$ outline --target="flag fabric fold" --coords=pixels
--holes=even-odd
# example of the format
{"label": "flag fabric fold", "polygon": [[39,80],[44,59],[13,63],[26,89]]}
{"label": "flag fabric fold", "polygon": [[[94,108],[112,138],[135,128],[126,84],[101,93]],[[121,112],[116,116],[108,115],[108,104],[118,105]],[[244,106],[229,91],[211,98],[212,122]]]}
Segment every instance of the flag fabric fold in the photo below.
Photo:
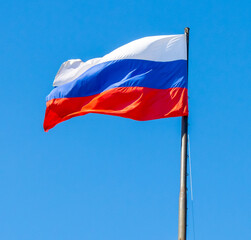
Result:
{"label": "flag fabric fold", "polygon": [[105,114],[123,117],[141,121],[172,117],[184,116],[188,115],[187,69],[187,58],[186,41],[184,33],[179,35],[170,35],[147,37],[133,41],[117,49],[101,58],[97,58],[84,62],[79,59],[70,60],[62,64],[55,78],[53,85],[55,87],[46,98],[46,110],[44,122],[44,130],[47,131],[52,128],[57,124],[73,117],[93,113]]}

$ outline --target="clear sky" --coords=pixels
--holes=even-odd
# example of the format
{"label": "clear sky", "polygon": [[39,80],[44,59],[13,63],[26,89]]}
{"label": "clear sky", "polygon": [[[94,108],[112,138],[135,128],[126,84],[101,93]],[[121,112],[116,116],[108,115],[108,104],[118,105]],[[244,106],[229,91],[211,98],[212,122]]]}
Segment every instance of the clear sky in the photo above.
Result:
{"label": "clear sky", "polygon": [[[1,1],[0,17],[1,35],[0,39],[1,99],[0,142],[1,146],[0,177],[0,239],[7,240],[133,240],[177,239],[180,153],[180,117],[144,122],[103,115],[89,115],[75,118],[60,124],[46,134],[42,127],[45,109],[45,97],[52,89],[53,79],[61,64],[68,59],[77,58],[84,60],[101,56],[128,42],[145,36],[183,33],[185,27],[190,26],[189,105],[190,111],[189,124],[193,178],[195,230],[196,240],[251,239],[250,220],[250,204],[251,200],[250,183],[250,120],[250,66],[251,56],[250,1],[219,0],[201,1],[147,0],[143,1],[115,0],[102,1],[90,0],[81,1],[25,0]],[[193,239],[191,205],[190,199],[188,205],[188,239]]]}

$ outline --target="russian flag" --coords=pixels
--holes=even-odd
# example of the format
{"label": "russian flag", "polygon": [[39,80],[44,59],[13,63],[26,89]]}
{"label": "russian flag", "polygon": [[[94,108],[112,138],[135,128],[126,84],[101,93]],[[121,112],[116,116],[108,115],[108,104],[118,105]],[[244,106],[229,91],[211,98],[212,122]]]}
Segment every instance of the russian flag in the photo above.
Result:
{"label": "russian flag", "polygon": [[128,118],[141,121],[171,117],[188,116],[187,66],[187,59],[186,38],[184,34],[179,35],[170,35],[154,36],[142,38],[129,43],[115,50],[101,58],[97,58],[84,62],[79,59],[70,60],[62,64],[56,76],[53,84],[54,88],[46,99],[46,109],[44,123],[44,130],[47,131],[59,123],[74,117],[92,113],[106,114]]}

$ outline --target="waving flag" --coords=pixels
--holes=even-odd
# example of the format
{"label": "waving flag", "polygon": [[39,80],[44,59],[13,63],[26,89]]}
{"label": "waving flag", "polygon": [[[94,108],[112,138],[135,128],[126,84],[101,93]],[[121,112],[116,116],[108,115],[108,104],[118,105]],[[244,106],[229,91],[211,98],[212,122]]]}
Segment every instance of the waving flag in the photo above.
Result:
{"label": "waving flag", "polygon": [[55,78],[53,85],[55,87],[47,97],[46,102],[46,110],[44,122],[44,129],[47,131],[59,123],[74,117],[92,113],[106,114],[128,118],[141,121],[171,117],[188,116],[187,70],[187,58],[186,39],[184,34],[172,35],[154,36],[142,38],[129,43],[115,50],[101,58],[97,58],[84,62],[79,59],[70,60],[62,64]]}

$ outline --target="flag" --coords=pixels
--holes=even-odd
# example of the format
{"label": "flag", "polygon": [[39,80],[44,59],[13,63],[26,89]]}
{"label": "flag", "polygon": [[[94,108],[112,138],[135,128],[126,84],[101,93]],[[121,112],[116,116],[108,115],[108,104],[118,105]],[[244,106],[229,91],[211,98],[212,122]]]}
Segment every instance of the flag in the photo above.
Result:
{"label": "flag", "polygon": [[186,38],[184,34],[172,35],[152,36],[139,39],[122,46],[101,58],[95,58],[85,62],[79,59],[70,60],[62,64],[56,76],[53,84],[54,88],[46,99],[46,109],[44,123],[44,130],[47,131],[59,123],[74,117],[94,113],[105,114],[123,117],[141,121],[171,117],[188,116],[187,68],[187,59]]}

